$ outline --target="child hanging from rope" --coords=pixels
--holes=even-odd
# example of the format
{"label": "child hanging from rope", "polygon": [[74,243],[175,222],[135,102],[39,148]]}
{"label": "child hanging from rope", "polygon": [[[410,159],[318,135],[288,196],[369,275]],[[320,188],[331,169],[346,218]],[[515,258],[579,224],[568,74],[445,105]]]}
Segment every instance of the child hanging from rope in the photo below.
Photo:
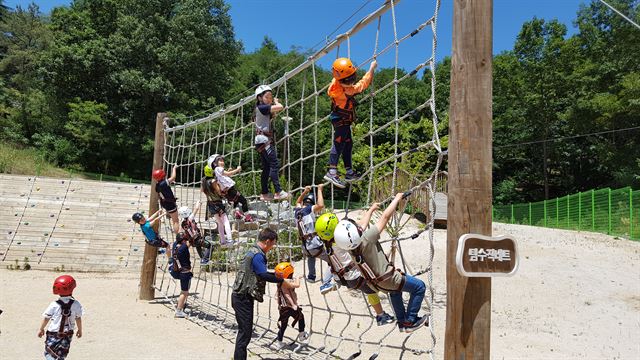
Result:
{"label": "child hanging from rope", "polygon": [[177,211],[177,200],[171,188],[171,184],[175,182],[177,166],[174,166],[172,170],[171,177],[167,178],[164,169],[157,169],[153,171],[152,178],[156,180],[155,189],[160,199],[160,204],[163,209],[165,209],[167,214],[171,217],[173,230],[175,233],[179,233],[179,223]]}
{"label": "child hanging from rope", "polygon": [[[284,333],[288,325],[289,318],[293,318],[292,327],[298,324],[299,333],[296,339],[299,345],[296,351],[308,344],[309,335],[305,330],[305,321],[304,316],[300,307],[297,303],[297,296],[294,288],[300,288],[300,278],[298,277],[290,283],[291,286],[284,288],[280,282],[277,289],[279,314],[278,325],[279,329],[275,345],[275,350],[282,350],[285,346],[283,339]],[[280,262],[275,269],[275,276],[279,279],[293,279],[294,267],[288,262]]]}
{"label": "child hanging from rope", "polygon": [[[225,194],[225,197],[236,209],[234,215],[237,219],[243,219],[247,222],[252,222],[253,218],[249,214],[245,214],[248,210],[248,203],[246,199],[235,187],[235,181],[230,178],[241,171],[241,166],[239,166],[233,170],[224,170],[225,161],[224,156],[219,155],[213,160],[214,170],[221,193]],[[242,211],[236,208],[238,205],[241,205]]]}
{"label": "child hanging from rope", "polygon": [[37,335],[40,339],[45,333],[45,328],[51,320],[46,332],[44,357],[49,360],[58,359],[65,359],[70,349],[70,345],[74,332],[74,322],[77,326],[76,337],[82,338],[82,324],[83,306],[71,295],[76,286],[76,280],[71,275],[62,275],[55,279],[53,285],[53,294],[59,295],[59,299],[51,303],[43,313],[43,318]]}
{"label": "child hanging from rope", "polygon": [[[382,307],[378,293],[367,285],[366,279],[364,278],[348,252],[336,246],[333,237],[338,221],[336,215],[332,213],[325,213],[320,217],[316,223],[316,230],[320,238],[324,240],[325,250],[325,254],[323,258],[329,265],[323,275],[323,283],[320,288],[321,294],[325,295],[332,290],[336,290],[338,286],[333,280],[335,276],[341,285],[345,286],[349,289],[359,289],[367,296],[367,300],[374,310],[376,314],[376,320],[378,327],[387,324],[394,322],[395,318],[384,311]],[[367,224],[373,212],[369,210],[360,221]]]}
{"label": "child hanging from rope", "polygon": [[[260,154],[262,170],[261,177],[261,191],[260,200],[264,201],[288,199],[289,194],[282,189],[279,181],[278,174],[280,165],[277,156],[276,145],[274,141],[273,130],[271,124],[272,117],[278,112],[282,111],[284,107],[277,98],[273,98],[272,89],[267,85],[259,85],[255,91],[256,101],[256,107],[254,113],[256,129],[255,144],[256,149]],[[269,177],[273,183],[275,190],[275,194],[271,195],[269,189]]]}
{"label": "child hanging from rope", "polygon": [[324,248],[322,242],[315,232],[315,225],[317,217],[324,208],[323,189],[324,184],[319,184],[317,191],[317,202],[312,192],[310,186],[305,187],[303,191],[297,199],[294,214],[297,224],[299,238],[302,243],[302,252],[307,258],[308,271],[307,280],[311,282],[316,282],[316,258],[324,254]]}
{"label": "child hanging from rope", "polygon": [[160,253],[166,252],[168,257],[170,257],[169,244],[161,238],[161,237],[153,228],[155,225],[165,213],[164,209],[160,209],[146,219],[142,213],[137,212],[132,215],[132,220],[138,224],[139,224],[142,231],[145,236],[145,240],[149,245],[154,247],[161,248]]}
{"label": "child hanging from rope", "polygon": [[[371,288],[389,293],[392,305],[396,314],[400,331],[409,333],[428,323],[428,315],[419,317],[418,313],[421,307],[426,288],[423,281],[415,277],[403,273],[394,266],[392,253],[392,261],[388,259],[379,242],[380,235],[395,212],[400,201],[409,194],[398,193],[385,210],[375,225],[366,229],[367,222],[358,223],[350,219],[341,220],[335,230],[334,236],[337,246],[344,250],[349,251],[361,273]],[[410,297],[406,311],[403,303],[402,292],[410,292]],[[367,213],[372,213],[379,208],[379,204],[373,204]]]}
{"label": "child hanging from rope", "polygon": [[328,89],[328,94],[331,99],[331,110],[330,118],[334,132],[334,137],[329,159],[328,172],[323,178],[340,188],[345,188],[346,184],[340,177],[337,170],[339,158],[342,156],[346,172],[345,179],[349,181],[357,180],[360,176],[352,167],[352,156],[353,142],[351,130],[351,125],[355,122],[356,116],[355,110],[356,105],[355,96],[363,92],[370,84],[373,78],[373,73],[377,66],[375,59],[371,64],[368,71],[361,80],[356,83],[357,78],[356,69],[349,58],[339,58],[334,61],[332,69],[333,73],[333,79]]}
{"label": "child hanging from rope", "polygon": [[[231,226],[228,218],[219,185],[215,177],[213,168],[208,163],[204,168],[204,176],[201,181],[201,190],[205,195],[207,199],[207,206],[205,220],[208,220],[209,216],[213,216],[217,224],[217,230],[219,235],[220,243],[223,246],[233,245]],[[215,154],[210,157],[211,162],[219,155]]]}
{"label": "child hanging from rope", "polygon": [[212,246],[212,242],[204,237],[195,220],[195,218],[200,209],[201,202],[199,200],[195,205],[193,211],[186,206],[182,206],[178,210],[179,217],[182,219],[181,226],[187,239],[191,246],[195,246],[198,253],[201,259],[200,264],[201,266],[208,265]]}

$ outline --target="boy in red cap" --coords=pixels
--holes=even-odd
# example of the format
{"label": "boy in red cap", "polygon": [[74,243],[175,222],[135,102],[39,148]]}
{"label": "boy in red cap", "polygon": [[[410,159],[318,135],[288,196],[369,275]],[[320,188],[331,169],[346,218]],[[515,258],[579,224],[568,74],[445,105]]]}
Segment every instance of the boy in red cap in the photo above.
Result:
{"label": "boy in red cap", "polygon": [[159,197],[161,206],[171,218],[173,231],[177,234],[180,230],[179,221],[177,211],[177,200],[171,188],[171,184],[175,182],[177,166],[174,166],[170,177],[166,179],[166,172],[162,169],[157,169],[152,172],[152,178],[156,180],[155,189]]}

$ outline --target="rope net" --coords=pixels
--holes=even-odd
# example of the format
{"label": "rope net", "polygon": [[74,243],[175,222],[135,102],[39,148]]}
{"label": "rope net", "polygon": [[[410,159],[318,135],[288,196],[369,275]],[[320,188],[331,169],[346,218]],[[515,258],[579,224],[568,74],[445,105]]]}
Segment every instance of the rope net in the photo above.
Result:
{"label": "rope net", "polygon": [[[332,75],[318,67],[317,62],[326,55],[350,56],[352,43],[373,44],[372,56],[360,62],[360,68],[384,56],[392,58],[395,66],[384,75],[376,73],[372,85],[358,97],[358,121],[353,125],[354,163],[364,168],[362,177],[343,190],[327,185],[324,190],[326,208],[341,217],[356,218],[364,206],[379,201],[382,211],[397,192],[414,191],[403,209],[398,209],[381,241],[383,247],[397,253],[395,265],[406,273],[424,279],[427,289],[420,314],[432,314],[434,295],[432,267],[434,253],[433,232],[437,178],[441,162],[446,153],[441,148],[435,102],[435,75],[436,27],[440,0],[435,0],[433,16],[400,34],[396,12],[397,1],[389,1],[365,17],[346,33],[338,36],[306,60],[270,84],[274,96],[280,98],[284,108],[274,122],[282,188],[295,198],[306,185],[316,188],[326,169],[332,140],[329,100],[326,93]],[[308,273],[307,259],[303,258],[291,201],[259,202],[261,169],[260,157],[252,144],[255,134],[253,89],[247,89],[247,96],[202,118],[167,119],[165,126],[164,162],[167,173],[176,165],[177,173],[174,191],[180,205],[191,208],[199,201],[203,201],[197,219],[200,228],[212,244],[209,265],[199,267],[199,255],[192,253],[193,277],[188,301],[189,319],[233,341],[237,327],[231,303],[232,286],[247,249],[255,243],[260,229],[270,227],[278,233],[278,245],[267,254],[270,270],[280,261],[291,261],[295,268],[295,276]],[[379,326],[363,292],[342,287],[323,296],[319,290],[320,283],[303,282],[297,293],[311,337],[307,347],[285,347],[278,355],[293,358],[353,358],[361,354],[374,358],[383,353],[386,359],[432,354],[437,340],[433,331],[434,318],[430,316],[430,325],[410,334],[400,333],[395,325]],[[199,189],[204,169],[211,154],[225,155],[225,169],[241,165],[243,170],[233,178],[237,188],[249,201],[249,208],[254,220],[235,219],[233,209],[228,204],[226,213],[231,222],[234,245],[219,244],[216,219],[206,216],[206,199]],[[269,357],[278,329],[278,314],[275,285],[268,283],[264,303],[257,303],[254,313],[254,336],[248,349],[260,357]],[[160,255],[154,285],[170,303],[174,303],[180,292],[180,284],[169,275],[166,258]],[[398,67],[399,49],[406,44],[432,50],[408,73]],[[423,129],[431,138],[417,142],[401,138],[400,130],[418,123],[425,118],[428,129]],[[407,93],[404,84],[414,82],[422,70],[429,91],[424,94]],[[402,245],[408,242],[420,242],[420,254],[403,254]],[[354,38],[355,33],[370,26],[376,26],[374,39]],[[422,166],[418,172],[403,168],[404,164],[419,161],[434,166],[429,172]],[[416,226],[415,215],[428,202],[426,226]],[[427,98],[409,109],[404,98],[408,94]],[[165,240],[174,239],[169,219],[162,224]],[[386,294],[380,293],[384,310],[392,314],[393,309]],[[380,95],[391,92],[392,104],[380,100]],[[317,273],[322,274],[327,264],[317,259]],[[293,340],[298,331],[288,330],[284,338]],[[379,155],[381,145],[393,154]],[[375,213],[372,219],[374,224],[380,213]],[[352,200],[356,198],[361,202],[357,205]]]}

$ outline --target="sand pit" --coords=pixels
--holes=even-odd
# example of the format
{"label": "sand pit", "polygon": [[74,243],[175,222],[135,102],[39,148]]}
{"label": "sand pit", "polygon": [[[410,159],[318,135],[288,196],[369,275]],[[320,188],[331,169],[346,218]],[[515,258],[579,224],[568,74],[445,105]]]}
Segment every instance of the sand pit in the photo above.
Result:
{"label": "sand pit", "polygon": [[[519,272],[513,278],[497,278],[493,280],[491,358],[499,359],[640,359],[640,286],[640,243],[592,233],[545,229],[525,226],[494,224],[494,234],[511,234],[519,241],[521,260]],[[233,351],[232,334],[220,336],[188,320],[173,318],[173,313],[167,306],[157,302],[138,301],[138,273],[74,273],[79,285],[74,294],[85,308],[84,337],[73,341],[69,359],[158,359],[191,357],[213,359],[231,359]],[[41,359],[43,344],[36,334],[43,310],[54,298],[50,291],[52,281],[59,273],[40,271],[14,271],[0,269],[0,307],[4,312],[0,317],[0,347],[3,359]],[[434,264],[434,278],[436,297],[434,308],[434,327],[438,341],[434,358],[443,358],[446,290],[444,267],[446,231],[436,229],[436,256]],[[403,249],[413,263],[417,263],[427,255],[424,236],[403,245]],[[289,354],[254,348],[259,355],[252,358],[288,358]],[[321,329],[323,313],[315,312],[313,331]],[[428,332],[423,330],[410,341],[425,341]],[[361,306],[362,299],[354,296],[342,296]],[[399,356],[382,352],[379,359],[394,359]],[[403,358],[426,358],[404,353]],[[317,284],[310,284],[310,291],[316,291]]]}

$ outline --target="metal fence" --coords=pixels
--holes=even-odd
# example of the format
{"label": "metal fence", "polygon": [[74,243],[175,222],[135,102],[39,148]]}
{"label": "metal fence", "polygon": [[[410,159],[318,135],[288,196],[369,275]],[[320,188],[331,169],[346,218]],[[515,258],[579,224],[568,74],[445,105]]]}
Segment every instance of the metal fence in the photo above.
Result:
{"label": "metal fence", "polygon": [[577,193],[559,198],[532,203],[504,205],[494,205],[492,210],[493,220],[499,222],[565,229],[590,231],[619,236],[635,240],[640,240],[640,190],[634,190],[629,187],[612,190],[608,188]]}

